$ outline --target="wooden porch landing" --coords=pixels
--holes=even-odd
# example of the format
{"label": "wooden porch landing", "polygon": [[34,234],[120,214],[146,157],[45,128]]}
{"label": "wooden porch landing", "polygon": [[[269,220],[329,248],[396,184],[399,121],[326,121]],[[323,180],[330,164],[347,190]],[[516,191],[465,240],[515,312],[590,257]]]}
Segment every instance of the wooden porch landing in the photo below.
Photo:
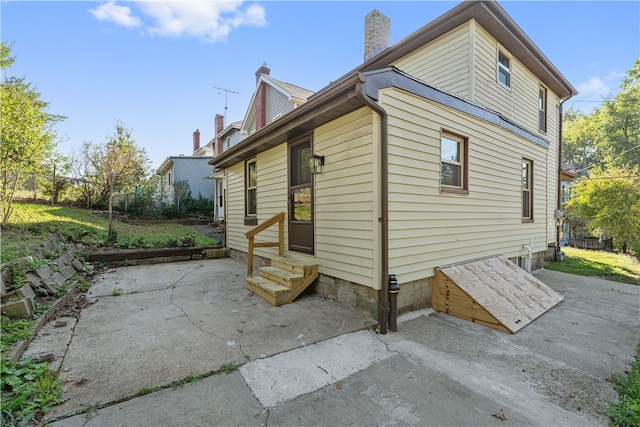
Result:
{"label": "wooden porch landing", "polygon": [[463,264],[436,269],[436,274],[433,287],[432,304],[435,310],[509,333],[515,333],[563,300],[562,296],[503,256],[490,258]]}

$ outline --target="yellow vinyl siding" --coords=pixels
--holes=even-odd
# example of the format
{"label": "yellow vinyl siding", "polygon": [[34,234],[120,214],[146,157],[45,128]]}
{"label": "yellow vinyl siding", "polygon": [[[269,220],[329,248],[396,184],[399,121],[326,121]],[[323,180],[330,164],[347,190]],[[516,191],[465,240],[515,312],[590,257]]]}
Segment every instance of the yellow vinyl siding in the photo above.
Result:
{"label": "yellow vinyl siding", "polygon": [[[538,93],[540,86],[540,80],[532,73],[506,49],[500,46],[496,40],[480,26],[475,25],[476,33],[474,55],[474,78],[475,84],[473,90],[474,96],[473,101],[499,113],[531,132],[543,136],[556,137],[558,128],[557,115],[558,96],[549,89],[547,93],[547,134],[538,131]],[[510,57],[511,89],[507,88],[497,81],[497,55],[498,49]]]}
{"label": "yellow vinyl siding", "polygon": [[[287,187],[288,183],[287,174],[287,144],[283,143],[258,155],[257,159],[258,179],[257,202],[258,224],[267,220],[281,212],[287,212],[287,197],[288,191]],[[256,242],[261,241],[265,241],[274,242],[278,240],[278,226],[275,225],[260,233],[256,238]],[[259,256],[270,258],[277,254],[277,249],[271,248],[257,248],[254,253]],[[288,240],[287,229],[285,224],[285,249],[287,246]],[[246,231],[253,227],[247,227]]]}
{"label": "yellow vinyl siding", "polygon": [[[389,236],[390,273],[397,274],[400,283],[421,279],[432,275],[435,267],[481,257],[502,254],[509,257],[527,255],[523,245],[529,245],[531,237],[535,237],[532,247],[535,252],[546,249],[547,226],[546,221],[547,204],[546,200],[547,182],[546,168],[547,150],[517,135],[476,118],[396,89],[387,89],[381,92],[380,102],[389,114]],[[469,138],[469,195],[439,193],[440,130],[450,131]],[[534,223],[521,223],[521,161],[523,156],[534,161]],[[409,132],[404,125],[408,122],[414,122],[414,128]]]}
{"label": "yellow vinyl siding", "polygon": [[471,59],[469,37],[469,23],[465,23],[448,33],[391,64],[406,73],[437,87],[441,88],[466,98],[470,97],[469,78],[469,63]]}
{"label": "yellow vinyl siding", "polygon": [[[244,192],[244,162],[241,162],[226,169],[227,189],[227,215],[225,219],[227,237],[227,247],[245,252],[247,251],[247,240],[243,233],[251,228],[244,225],[244,203],[245,199]],[[261,189],[257,188],[257,194],[259,195]]]}
{"label": "yellow vinyl siding", "polygon": [[[269,219],[278,213],[287,211],[287,168],[286,164],[287,154],[287,144],[282,144],[260,154],[256,157],[257,176],[257,215],[259,224]],[[244,161],[227,169],[227,201],[228,201],[226,222],[227,226],[227,246],[246,253],[248,245],[246,237],[244,233],[254,227],[244,225],[244,205],[245,201],[244,188]],[[256,241],[277,241],[278,226],[274,226],[257,235]],[[256,255],[270,258],[275,255],[272,249],[259,248],[254,251]],[[287,238],[285,226],[285,242]]]}
{"label": "yellow vinyl siding", "polygon": [[315,176],[315,230],[316,234],[315,255],[320,265],[320,273],[378,289],[377,274],[378,245],[376,236],[377,224],[378,200],[377,179],[372,171],[377,170],[376,155],[373,143],[378,137],[375,131],[375,121],[371,111],[367,108],[362,108],[316,129],[314,133],[314,152],[325,156],[325,166],[322,174]]}

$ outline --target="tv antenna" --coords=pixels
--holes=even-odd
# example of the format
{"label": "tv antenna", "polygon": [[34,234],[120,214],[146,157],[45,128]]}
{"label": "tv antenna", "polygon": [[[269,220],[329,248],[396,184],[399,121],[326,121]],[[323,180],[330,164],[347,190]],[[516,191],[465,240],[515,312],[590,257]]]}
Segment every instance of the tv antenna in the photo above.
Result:
{"label": "tv antenna", "polygon": [[227,111],[228,107],[227,106],[227,99],[228,93],[238,94],[238,92],[228,89],[218,87],[214,86],[214,90],[215,89],[226,92],[225,93],[225,98],[224,117],[224,122],[226,127],[227,121],[226,117],[227,115]]}

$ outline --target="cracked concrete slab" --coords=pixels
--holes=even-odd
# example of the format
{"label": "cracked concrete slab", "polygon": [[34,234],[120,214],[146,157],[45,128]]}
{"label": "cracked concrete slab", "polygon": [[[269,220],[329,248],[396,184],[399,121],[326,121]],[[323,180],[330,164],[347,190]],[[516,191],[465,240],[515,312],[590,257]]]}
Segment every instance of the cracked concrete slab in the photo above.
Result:
{"label": "cracked concrete slab", "polygon": [[75,317],[63,317],[45,324],[40,330],[33,341],[27,348],[21,358],[35,357],[37,359],[47,359],[46,355],[51,355],[49,362],[50,370],[59,371],[63,360],[67,352],[77,320]]}
{"label": "cracked concrete slab", "polygon": [[232,364],[240,365],[252,360],[286,351],[352,331],[371,327],[376,323],[364,315],[314,295],[302,296],[293,304],[275,307],[246,290],[245,279],[246,265],[231,259],[221,259],[126,267],[111,270],[95,278],[86,298],[95,303],[82,311],[61,370],[61,377],[66,381],[64,395],[66,402],[54,408],[50,415],[54,417],[83,409],[83,404],[103,403],[134,395],[144,389],[166,385],[194,374],[204,374],[219,370],[223,365]]}
{"label": "cracked concrete slab", "polygon": [[328,385],[344,379],[372,365],[393,355],[372,331],[361,331],[343,335],[318,343],[245,364],[240,369],[247,383],[255,395],[265,407],[272,407],[307,393],[313,392]]}
{"label": "cracked concrete slab", "polygon": [[[228,306],[212,306],[213,312],[193,307],[210,299],[205,291],[188,303],[188,292],[200,289],[194,284],[147,292],[162,301],[153,318],[160,324],[175,322],[193,335],[194,324],[225,341],[224,345],[241,343],[243,351],[252,358],[263,349],[265,357],[254,359],[230,375],[219,374],[172,389],[168,388],[143,396],[102,407],[95,399],[99,394],[87,387],[84,407],[95,410],[54,421],[53,426],[110,426],[309,425],[542,426],[556,425],[607,426],[606,405],[616,395],[608,378],[630,367],[640,335],[640,287],[544,271],[535,276],[565,296],[564,301],[513,336],[428,309],[399,318],[399,331],[382,336],[368,331],[354,331],[333,312],[334,305],[305,306],[322,300],[307,297],[287,308],[302,303],[304,315],[321,324],[326,340],[314,329],[295,311],[267,310],[250,297],[225,297]],[[114,361],[110,369],[100,366],[105,357],[89,349],[86,357],[95,357],[96,375],[112,375],[112,381],[119,381],[120,372],[131,360]],[[165,361],[147,357],[152,348],[140,337],[140,345],[129,348],[130,356],[158,369]],[[111,317],[119,311],[105,308],[123,298],[142,297],[143,293],[97,298],[106,315],[104,330],[115,327]],[[259,346],[257,334],[245,340],[247,331],[260,330],[252,321],[265,325],[264,335],[283,345],[266,342]],[[177,346],[167,351],[177,353],[193,366],[200,363],[198,349],[185,356]],[[217,328],[207,321],[208,316],[224,319]],[[170,313],[176,318],[166,318],[162,308],[175,304]],[[100,317],[96,317],[84,325],[91,330]],[[104,344],[99,351],[111,351]],[[212,354],[211,365],[219,361]],[[76,330],[86,320],[83,315]],[[322,310],[323,318],[315,317]],[[276,319],[274,313],[285,315]]]}

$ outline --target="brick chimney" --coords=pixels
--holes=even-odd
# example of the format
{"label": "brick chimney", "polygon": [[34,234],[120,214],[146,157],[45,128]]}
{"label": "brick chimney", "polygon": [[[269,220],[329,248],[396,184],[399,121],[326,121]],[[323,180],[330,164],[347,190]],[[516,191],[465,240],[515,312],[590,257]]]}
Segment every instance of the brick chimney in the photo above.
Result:
{"label": "brick chimney", "polygon": [[224,121],[224,116],[220,114],[216,114],[215,119],[215,137],[217,137],[224,129],[225,124]]}
{"label": "brick chimney", "polygon": [[[256,132],[266,126],[266,84],[262,81],[258,86],[256,90],[255,113],[255,126]],[[269,75],[271,69],[268,69],[265,62],[255,73],[256,77],[256,82],[257,84],[262,74]]]}
{"label": "brick chimney", "polygon": [[193,133],[193,152],[195,153],[200,147],[200,134],[199,129],[195,129],[197,130]]}
{"label": "brick chimney", "polygon": [[364,60],[366,61],[385,49],[390,46],[390,19],[375,9],[365,17],[364,51]]}
{"label": "brick chimney", "polygon": [[262,74],[267,75],[271,74],[270,73],[270,69],[266,66],[266,63],[262,63],[264,64],[257,70],[255,74],[256,78],[256,85]]}
{"label": "brick chimney", "polygon": [[224,116],[221,114],[216,114],[215,125],[216,130],[216,134],[215,139],[216,139],[215,146],[215,155],[218,156],[223,153],[222,152],[222,141],[220,138],[220,134],[224,129]]}

